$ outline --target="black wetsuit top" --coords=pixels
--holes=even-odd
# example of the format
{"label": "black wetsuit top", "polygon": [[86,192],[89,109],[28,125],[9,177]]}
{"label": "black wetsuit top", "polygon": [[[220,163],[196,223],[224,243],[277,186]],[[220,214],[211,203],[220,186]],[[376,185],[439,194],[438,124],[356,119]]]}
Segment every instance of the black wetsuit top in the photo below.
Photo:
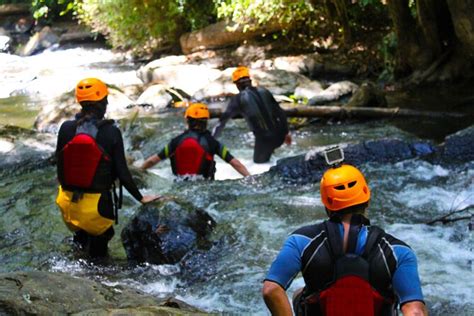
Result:
{"label": "black wetsuit top", "polygon": [[231,98],[230,102],[226,110],[221,117],[219,123],[214,129],[213,136],[218,137],[229,119],[239,114],[245,118],[248,126],[255,136],[254,157],[254,162],[259,163],[267,162],[270,158],[274,150],[282,145],[288,132],[287,118],[285,113],[274,98],[270,91],[262,87],[258,87],[248,86],[238,94]]}
{"label": "black wetsuit top", "polygon": [[[112,177],[114,181],[118,178],[122,184],[127,190],[137,201],[141,201],[143,197],[139,191],[131,175],[126,162],[122,135],[118,127],[112,124],[104,124],[100,128],[96,137],[97,144],[102,147],[107,154],[111,157],[112,163]],[[77,121],[75,120],[69,120],[62,124],[59,131],[56,152],[56,158],[67,143],[72,140],[76,133]],[[113,218],[113,214],[102,214],[101,207],[101,201],[99,201],[99,211],[103,217]]]}
{"label": "black wetsuit top", "polygon": [[250,129],[256,137],[274,135],[276,134],[285,136],[288,132],[288,128],[286,115],[272,95],[268,90],[262,87],[258,87],[248,86],[238,94],[232,97],[228,106],[220,119],[219,123],[215,128],[213,132],[213,136],[218,137],[229,119],[239,114],[244,117]]}

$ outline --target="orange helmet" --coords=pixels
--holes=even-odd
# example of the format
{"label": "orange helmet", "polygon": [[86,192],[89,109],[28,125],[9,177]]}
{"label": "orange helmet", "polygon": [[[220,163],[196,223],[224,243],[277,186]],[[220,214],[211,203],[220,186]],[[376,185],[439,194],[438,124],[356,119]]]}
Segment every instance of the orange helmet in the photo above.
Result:
{"label": "orange helmet", "polygon": [[232,79],[234,83],[241,79],[241,78],[250,77],[249,70],[247,67],[243,66],[240,66],[236,68],[236,69],[232,74]]}
{"label": "orange helmet", "polygon": [[325,172],[321,180],[320,187],[321,199],[326,208],[332,211],[338,211],[345,208],[367,202],[370,200],[370,191],[365,179],[361,172],[356,168],[350,165],[342,165],[342,166],[330,169]]}
{"label": "orange helmet", "polygon": [[95,78],[87,78],[81,80],[76,86],[75,92],[76,98],[79,103],[83,101],[99,101],[108,95],[108,89],[106,84],[100,80]]}
{"label": "orange helmet", "polygon": [[202,103],[192,103],[187,109],[184,116],[185,118],[204,119],[208,119],[210,118],[210,114],[207,105],[206,105]]}

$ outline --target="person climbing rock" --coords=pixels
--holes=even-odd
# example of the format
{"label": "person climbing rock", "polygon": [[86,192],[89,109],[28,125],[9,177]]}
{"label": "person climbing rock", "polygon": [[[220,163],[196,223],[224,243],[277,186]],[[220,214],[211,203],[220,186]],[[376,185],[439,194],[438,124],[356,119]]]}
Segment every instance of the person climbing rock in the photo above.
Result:
{"label": "person climbing rock", "polygon": [[[117,219],[117,213],[121,203],[121,186],[123,185],[134,198],[142,203],[148,203],[160,197],[156,195],[142,195],[133,180],[126,162],[122,134],[113,121],[104,119],[107,107],[108,88],[104,82],[95,78],[87,78],[80,81],[76,86],[75,93],[77,101],[81,106],[81,111],[76,115],[74,120],[67,121],[62,124],[59,131],[56,150],[57,168],[57,174],[60,185],[56,202],[60,209],[64,221],[69,229],[74,232],[74,241],[79,247],[88,252],[91,257],[105,257],[108,253],[108,243],[114,234],[113,224]],[[115,184],[117,178],[120,182],[120,197],[116,195]]]}
{"label": "person climbing rock", "polygon": [[218,142],[210,133],[207,129],[208,119],[211,117],[207,106],[201,103],[192,103],[187,109],[185,113],[188,129],[180,135],[176,137],[157,154],[153,155],[146,160],[141,167],[143,171],[153,166],[162,160],[170,157],[173,174],[184,177],[200,175],[206,179],[214,180],[215,168],[214,154],[217,155],[232,166],[235,170],[243,176],[249,176],[250,174],[246,167],[228,151],[227,147]]}
{"label": "person climbing rock", "polygon": [[371,226],[366,212],[370,198],[370,190],[362,173],[354,166],[343,164],[326,170],[321,180],[320,189],[321,198],[329,218],[321,223],[302,227],[293,232],[286,240],[280,252],[272,264],[263,284],[262,295],[267,306],[273,315],[292,315],[292,309],[285,292],[300,271],[305,283],[305,287],[297,291],[293,297],[293,310],[296,315],[396,315],[396,307],[400,304],[403,315],[427,315],[417,269],[417,259],[412,249],[402,241],[392,236],[376,226]]}
{"label": "person climbing rock", "polygon": [[254,153],[253,157],[254,163],[263,163],[268,162],[275,149],[279,147],[284,143],[291,145],[291,136],[289,132],[286,115],[272,95],[265,87],[254,87],[250,78],[249,69],[246,67],[240,66],[233,72],[232,77],[233,82],[237,86],[239,93],[231,98],[230,102],[213,131],[212,136],[219,137],[228,120],[239,114],[244,117],[250,130],[252,131],[255,137]]}

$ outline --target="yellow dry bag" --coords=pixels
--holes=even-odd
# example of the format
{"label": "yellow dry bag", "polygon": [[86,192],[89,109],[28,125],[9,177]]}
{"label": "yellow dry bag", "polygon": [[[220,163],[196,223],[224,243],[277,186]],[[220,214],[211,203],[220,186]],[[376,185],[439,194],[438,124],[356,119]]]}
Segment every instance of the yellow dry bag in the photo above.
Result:
{"label": "yellow dry bag", "polygon": [[59,190],[56,202],[60,209],[64,221],[70,230],[75,231],[81,229],[92,235],[98,236],[104,233],[107,229],[113,225],[114,221],[110,219],[101,216],[98,211],[98,203],[102,193],[83,193],[79,199],[75,202],[73,202],[73,192],[63,190],[61,186],[59,186]]}

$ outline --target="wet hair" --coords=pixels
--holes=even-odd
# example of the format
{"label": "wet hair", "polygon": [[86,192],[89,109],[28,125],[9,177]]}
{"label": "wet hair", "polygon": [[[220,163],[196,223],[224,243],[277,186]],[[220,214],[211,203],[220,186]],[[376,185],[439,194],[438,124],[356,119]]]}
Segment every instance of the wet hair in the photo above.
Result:
{"label": "wet hair", "polygon": [[80,113],[79,114],[79,125],[83,122],[88,120],[95,119],[99,119],[97,120],[103,119],[104,116],[107,109],[107,108],[108,103],[107,96],[102,99],[103,100],[95,101],[84,101],[80,102],[80,104],[82,108]]}
{"label": "wet hair", "polygon": [[252,86],[252,82],[250,78],[248,77],[244,77],[235,82],[235,83],[239,91],[241,91],[248,87]]}
{"label": "wet hair", "polygon": [[332,211],[326,208],[326,212],[329,218],[333,220],[340,221],[342,220],[343,215],[350,214],[358,214],[362,215],[367,218],[367,213],[366,211],[368,207],[369,202],[364,202],[366,203],[363,203],[352,206],[336,211]]}
{"label": "wet hair", "polygon": [[204,118],[204,119],[187,118],[188,125],[190,130],[203,131],[205,131],[207,128],[207,124],[208,120]]}

